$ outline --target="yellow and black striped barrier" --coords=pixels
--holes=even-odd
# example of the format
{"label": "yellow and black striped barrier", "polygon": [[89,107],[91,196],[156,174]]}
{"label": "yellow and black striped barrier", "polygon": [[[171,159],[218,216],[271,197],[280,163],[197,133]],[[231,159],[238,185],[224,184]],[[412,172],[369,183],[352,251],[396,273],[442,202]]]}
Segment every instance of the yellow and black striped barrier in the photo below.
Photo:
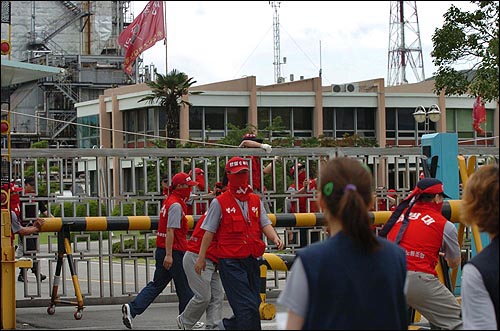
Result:
{"label": "yellow and black striped barrier", "polygon": [[[100,217],[59,217],[45,218],[45,222],[41,230],[43,232],[58,232],[65,228],[70,231],[107,231],[130,230],[157,230],[159,220],[159,216],[104,216]],[[281,213],[277,214],[268,214],[273,226],[276,227],[302,227],[325,226],[326,224],[322,213]],[[454,223],[459,223],[460,209],[460,200],[448,200],[443,203],[442,212],[443,216]],[[374,211],[369,213],[373,225],[381,225],[385,223],[391,215],[391,211]],[[201,216],[187,215],[189,228],[193,229],[195,224]]]}

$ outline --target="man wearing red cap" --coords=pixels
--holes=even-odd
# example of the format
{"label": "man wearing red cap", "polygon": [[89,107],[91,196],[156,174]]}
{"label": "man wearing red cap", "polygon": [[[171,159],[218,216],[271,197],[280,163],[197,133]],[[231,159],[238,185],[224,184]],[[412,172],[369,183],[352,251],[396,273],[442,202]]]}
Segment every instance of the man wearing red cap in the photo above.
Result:
{"label": "man wearing red cap", "polygon": [[11,237],[11,245],[15,244],[14,243],[14,238],[15,234],[22,236],[32,235],[38,233],[45,221],[43,219],[37,218],[33,224],[25,226],[22,225],[19,217],[21,213],[20,206],[20,202],[19,193],[23,189],[13,183],[9,184],[2,184],[2,190],[9,191],[9,202],[11,214],[11,231],[13,235]]}
{"label": "man wearing red cap", "polygon": [[400,203],[380,232],[378,234],[398,244],[406,250],[408,272],[407,285],[407,303],[428,320],[430,324],[441,329],[462,329],[461,307],[452,292],[439,280],[436,270],[439,256],[443,255],[449,267],[454,268],[459,267],[461,260],[461,253],[458,241],[458,233],[456,227],[442,215],[442,206],[445,197],[450,198],[444,192],[443,185],[440,180],[433,178],[424,178],[419,181],[410,195]]}
{"label": "man wearing red cap", "polygon": [[198,258],[195,264],[195,271],[200,275],[205,270],[207,250],[215,234],[217,242],[218,269],[227,298],[234,314],[231,318],[224,318],[218,329],[255,330],[261,330],[259,307],[261,301],[260,294],[260,270],[259,259],[264,253],[266,245],[262,240],[262,233],[277,246],[280,251],[283,247],[283,243],[274,229],[259,196],[253,193],[249,183],[249,165],[246,159],[239,157],[233,157],[226,164],[225,168],[228,180],[227,190],[212,201],[207,212],[204,223],[200,227],[206,231],[203,237]]}
{"label": "man wearing red cap", "polygon": [[[301,163],[298,163],[289,169],[289,174],[293,181],[288,188],[287,192],[290,193],[291,197],[286,199],[287,209],[289,213],[317,213],[319,210],[316,200],[314,198],[314,192],[316,189],[316,179],[311,176],[307,177],[307,170],[305,165]],[[299,227],[300,237],[300,247],[305,247],[308,243],[308,233],[309,229],[314,229],[314,227]],[[313,232],[311,235],[311,243],[319,240],[319,234]],[[294,240],[293,236],[294,232],[289,232],[289,240]],[[295,178],[297,178],[297,186],[295,182]]]}
{"label": "man wearing red cap", "polygon": [[123,322],[126,327],[132,329],[132,321],[135,316],[143,313],[147,308],[165,288],[172,279],[174,279],[176,291],[179,301],[179,315],[183,310],[193,295],[188,283],[183,267],[183,257],[187,247],[187,240],[186,236],[189,228],[186,216],[187,207],[185,201],[189,198],[193,186],[198,185],[188,174],[181,172],[175,175],[171,180],[170,193],[163,203],[160,213],[160,217],[157,231],[155,257],[156,267],[153,278],[130,303],[122,305]]}
{"label": "man wearing red cap", "polygon": [[194,187],[190,198],[186,201],[187,207],[187,215],[202,215],[206,212],[207,208],[207,203],[204,201],[213,197],[213,193],[211,191],[209,186],[204,183],[206,183],[204,170],[196,166],[194,173],[191,169],[188,174],[190,176],[199,184]]}

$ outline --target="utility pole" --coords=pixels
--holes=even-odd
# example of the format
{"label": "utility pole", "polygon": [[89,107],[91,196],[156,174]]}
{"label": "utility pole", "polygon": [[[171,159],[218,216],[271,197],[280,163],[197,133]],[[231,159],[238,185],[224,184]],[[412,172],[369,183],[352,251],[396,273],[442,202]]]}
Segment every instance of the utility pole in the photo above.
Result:
{"label": "utility pole", "polygon": [[425,80],[422,51],[417,10],[416,1],[390,1],[390,8],[389,46],[388,55],[388,70],[387,85],[390,86],[408,84],[407,70],[407,66],[410,66],[418,83]]}

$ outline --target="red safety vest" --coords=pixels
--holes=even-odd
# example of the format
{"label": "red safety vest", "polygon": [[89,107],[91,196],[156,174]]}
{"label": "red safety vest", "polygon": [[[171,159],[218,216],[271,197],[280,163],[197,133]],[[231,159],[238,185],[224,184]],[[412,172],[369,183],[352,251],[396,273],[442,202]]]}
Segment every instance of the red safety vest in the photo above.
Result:
{"label": "red safety vest", "polygon": [[186,216],[186,205],[184,201],[174,193],[171,193],[168,198],[164,200],[163,206],[160,212],[160,217],[157,232],[156,242],[156,246],[160,248],[165,248],[166,240],[166,236],[168,224],[168,211],[171,205],[175,203],[179,203],[182,208],[182,212],[181,227],[174,230],[174,239],[172,249],[185,252],[187,248],[187,241],[186,237],[189,229],[188,222]]}
{"label": "red safety vest", "polygon": [[217,234],[218,238],[217,253],[220,258],[245,258],[251,255],[256,258],[262,256],[265,250],[266,246],[262,239],[262,232],[260,224],[260,209],[261,203],[258,195],[251,193],[248,202],[248,219],[244,216],[240,207],[236,200],[230,191],[225,192],[217,198],[221,207],[222,216],[220,225]]}
{"label": "red safety vest", "polygon": [[[202,240],[206,230],[202,229],[201,226],[205,219],[206,214],[203,214],[196,224],[190,238],[187,242],[187,251],[189,251],[198,254],[200,249]],[[219,261],[216,255],[217,237],[215,234],[206,252],[206,257],[216,263]]]}
{"label": "red safety vest", "polygon": [[[399,245],[405,249],[407,258],[407,269],[410,271],[424,272],[437,276],[436,268],[438,261],[439,251],[443,243],[444,228],[447,221],[446,218],[428,203],[417,202],[412,208],[409,217],[409,223]],[[400,217],[388,234],[387,239],[394,242],[401,226],[405,210]]]}

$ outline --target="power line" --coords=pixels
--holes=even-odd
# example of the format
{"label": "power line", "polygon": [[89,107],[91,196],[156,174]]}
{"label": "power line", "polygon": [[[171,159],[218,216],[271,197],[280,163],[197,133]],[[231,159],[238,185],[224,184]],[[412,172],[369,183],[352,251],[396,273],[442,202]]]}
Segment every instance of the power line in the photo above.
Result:
{"label": "power line", "polygon": [[210,145],[222,147],[233,147],[237,148],[238,146],[222,144],[216,143],[204,142],[193,140],[176,138],[166,137],[148,134],[121,130],[108,128],[86,124],[78,123],[67,121],[55,119],[47,118],[40,116],[28,114],[23,113],[19,112],[2,109],[2,113],[10,113],[23,116],[50,121],[72,125],[91,128],[95,129],[121,133],[126,134],[141,136],[149,138],[162,139],[193,143],[205,145]]}

